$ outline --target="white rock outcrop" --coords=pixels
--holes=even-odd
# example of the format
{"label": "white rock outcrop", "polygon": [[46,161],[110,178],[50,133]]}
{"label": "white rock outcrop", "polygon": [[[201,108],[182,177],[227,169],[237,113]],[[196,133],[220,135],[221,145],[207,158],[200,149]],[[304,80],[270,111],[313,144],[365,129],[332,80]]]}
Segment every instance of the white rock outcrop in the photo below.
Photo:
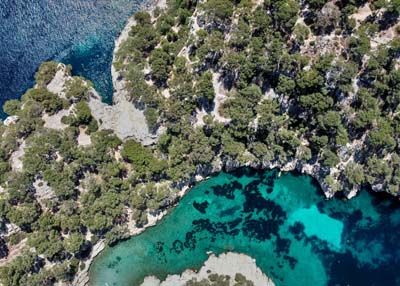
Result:
{"label": "white rock outcrop", "polygon": [[12,153],[10,158],[11,166],[12,170],[18,172],[22,172],[23,168],[23,162],[22,160],[25,153],[26,144],[24,140],[20,145],[18,149],[14,152]]}
{"label": "white rock outcrop", "polygon": [[[92,88],[89,90],[90,96],[88,103],[94,118],[98,121],[100,129],[112,129],[118,137],[122,140],[133,138],[145,145],[150,145],[155,143],[162,129],[160,129],[158,133],[154,134],[149,131],[143,110],[136,108],[134,104],[128,101],[128,96],[127,92],[123,87],[122,83],[114,79],[114,87],[115,91],[113,101],[114,105],[109,105],[103,102],[101,96]],[[72,79],[65,65],[59,64],[58,70],[52,81],[47,85],[47,89],[62,98],[65,98],[65,86],[68,81]],[[68,126],[60,122],[63,116],[71,115],[73,112],[74,104],[67,110],[63,110],[51,116],[45,114],[43,117],[45,127],[60,130],[64,129]],[[17,121],[18,117],[9,117],[6,123],[10,124]],[[84,140],[84,145],[90,141]]]}
{"label": "white rock outcrop", "polygon": [[193,279],[200,281],[207,278],[211,274],[226,275],[230,276],[230,286],[235,285],[235,275],[240,274],[245,275],[246,279],[252,281],[255,286],[274,286],[273,281],[269,278],[257,267],[255,259],[243,254],[229,252],[216,256],[212,253],[209,258],[198,272],[194,272],[193,270],[187,270],[180,275],[170,275],[162,282],[154,276],[146,277],[142,285],[143,286],[182,286],[186,285],[186,282]]}
{"label": "white rock outcrop", "polygon": [[90,256],[89,259],[84,262],[84,268],[78,272],[72,284],[74,286],[85,286],[89,284],[89,278],[88,273],[90,265],[93,260],[106,246],[104,239],[100,240],[94,245]]}
{"label": "white rock outcrop", "polygon": [[86,128],[79,128],[79,134],[77,138],[78,144],[80,146],[88,146],[92,144],[90,135],[86,134]]}
{"label": "white rock outcrop", "polygon": [[69,109],[65,109],[61,110],[55,114],[52,115],[44,114],[42,118],[44,121],[44,127],[57,130],[63,130],[65,129],[69,126],[61,122],[61,120],[64,116],[68,116],[72,114],[73,109],[72,105]]}
{"label": "white rock outcrop", "polygon": [[5,119],[3,123],[6,126],[10,126],[8,125],[14,124],[19,121],[19,117],[15,115],[13,116],[9,116]]}
{"label": "white rock outcrop", "polygon": [[212,112],[211,113],[214,117],[215,120],[222,123],[229,123],[230,119],[226,118],[221,115],[220,114],[220,109],[224,102],[226,101],[227,97],[227,92],[223,86],[223,84],[220,80],[220,74],[218,73],[213,73],[213,78],[212,80],[215,93],[214,104],[214,108]]}
{"label": "white rock outcrop", "polygon": [[143,110],[137,109],[133,103],[129,102],[123,94],[114,94],[114,105],[109,105],[102,102],[101,98],[95,90],[92,90],[89,105],[93,116],[99,123],[100,129],[112,129],[118,137],[122,140],[133,138],[145,145],[149,145],[154,144],[157,140],[159,133],[153,134],[149,130]]}
{"label": "white rock outcrop", "polygon": [[57,68],[57,71],[54,77],[47,86],[47,90],[51,92],[56,94],[62,98],[66,98],[64,90],[66,82],[72,78],[67,71],[67,67],[63,64],[59,64]]}

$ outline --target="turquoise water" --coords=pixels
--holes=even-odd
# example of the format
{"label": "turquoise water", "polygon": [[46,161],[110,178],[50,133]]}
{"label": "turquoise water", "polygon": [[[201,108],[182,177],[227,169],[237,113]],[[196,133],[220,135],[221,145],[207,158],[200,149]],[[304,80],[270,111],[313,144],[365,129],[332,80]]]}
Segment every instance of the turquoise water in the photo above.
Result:
{"label": "turquoise water", "polygon": [[[43,61],[54,60],[73,65],[74,74],[83,76],[93,81],[96,88],[107,102],[111,102],[112,94],[111,65],[115,39],[132,13],[137,10],[143,0],[0,0],[0,106],[7,100],[13,98],[19,98],[27,88],[31,87],[33,83],[33,75]],[[5,117],[0,108],[0,118]]]}
{"label": "turquoise water", "polygon": [[337,251],[341,249],[343,229],[344,225],[342,221],[330,217],[330,216],[320,212],[315,204],[309,208],[302,208],[295,211],[289,218],[288,222],[291,226],[299,222],[304,225],[304,233],[309,237],[315,236],[321,240],[326,241],[332,247],[336,247]]}
{"label": "turquoise water", "polygon": [[227,251],[233,251],[247,254],[255,258],[259,267],[279,286],[303,286],[342,285],[379,286],[400,285],[400,216],[400,204],[393,199],[366,191],[350,201],[341,199],[325,200],[319,188],[310,177],[289,173],[279,176],[276,171],[258,172],[247,169],[242,169],[232,174],[222,173],[195,186],[167,216],[156,226],[147,230],[142,234],[132,238],[104,251],[95,261],[91,268],[90,277],[92,286],[131,286],[140,285],[146,275],[154,275],[162,279],[167,275],[180,273],[189,268],[199,268],[207,258],[207,250],[218,254]]}

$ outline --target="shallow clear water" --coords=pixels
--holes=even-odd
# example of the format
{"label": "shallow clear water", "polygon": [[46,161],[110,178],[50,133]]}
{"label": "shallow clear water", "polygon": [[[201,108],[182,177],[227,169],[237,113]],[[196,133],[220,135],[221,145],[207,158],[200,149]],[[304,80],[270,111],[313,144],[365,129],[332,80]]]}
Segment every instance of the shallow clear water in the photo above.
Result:
{"label": "shallow clear water", "polygon": [[242,169],[232,174],[222,173],[194,187],[170,213],[156,226],[147,230],[141,234],[104,251],[95,261],[90,270],[91,286],[131,286],[140,285],[146,275],[155,275],[162,279],[168,274],[180,273],[189,268],[199,268],[207,258],[207,250],[218,254],[230,250],[241,253],[245,253],[255,258],[259,267],[279,286],[320,286],[324,285],[379,286],[400,285],[400,247],[400,204],[388,197],[363,191],[360,195],[350,201],[338,199],[325,200],[319,188],[310,177],[289,173],[278,176],[276,171],[258,172],[247,169]]}
{"label": "shallow clear water", "polygon": [[[73,66],[75,74],[84,76],[95,83],[96,88],[107,102],[111,102],[112,94],[111,74],[110,70],[115,39],[123,27],[125,22],[144,0],[0,0],[0,107],[7,100],[13,98],[19,98],[27,88],[33,84],[33,76],[41,62],[48,60],[56,60]],[[0,118],[5,115],[0,113]]]}

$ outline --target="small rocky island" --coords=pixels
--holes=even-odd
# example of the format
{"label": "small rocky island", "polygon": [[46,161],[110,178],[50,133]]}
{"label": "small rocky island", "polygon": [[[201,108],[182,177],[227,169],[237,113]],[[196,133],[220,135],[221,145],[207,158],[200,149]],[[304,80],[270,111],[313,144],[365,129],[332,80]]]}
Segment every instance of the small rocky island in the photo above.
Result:
{"label": "small rocky island", "polygon": [[222,170],[231,171],[242,166],[260,169],[278,168],[283,171],[296,170],[316,178],[329,199],[338,193],[350,198],[364,187],[398,196],[400,179],[400,112],[400,30],[398,1],[320,1],[308,0],[250,1],[211,0],[198,2],[187,0],[153,4],[151,10],[136,13],[116,43],[113,68],[114,102],[112,106],[104,104],[90,82],[73,74],[69,66],[52,62],[43,63],[35,76],[36,84],[18,100],[10,100],[2,107],[9,116],[0,126],[0,211],[2,232],[0,242],[0,281],[3,286],[84,285],[88,282],[86,273],[93,257],[106,245],[112,245],[153,225],[169,207],[175,205],[193,183]]}

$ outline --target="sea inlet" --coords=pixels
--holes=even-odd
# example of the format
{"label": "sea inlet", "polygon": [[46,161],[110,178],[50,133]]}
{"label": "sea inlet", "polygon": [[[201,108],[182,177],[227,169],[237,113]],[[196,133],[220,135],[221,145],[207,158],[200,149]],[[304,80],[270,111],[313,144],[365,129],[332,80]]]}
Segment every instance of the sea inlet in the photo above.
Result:
{"label": "sea inlet", "polygon": [[400,203],[391,197],[364,190],[355,198],[348,200],[338,197],[326,201],[320,188],[311,177],[294,173],[284,173],[280,176],[277,171],[260,171],[244,168],[232,173],[221,173],[194,186],[173,210],[155,226],[140,234],[103,251],[95,260],[90,270],[90,286],[139,286],[146,276],[154,275],[163,280],[169,274],[178,274],[187,269],[199,269],[208,257],[207,252],[211,251],[216,254],[232,251],[246,254],[256,259],[257,266],[279,286],[321,286],[325,285],[340,286],[379,286],[400,285]]}

